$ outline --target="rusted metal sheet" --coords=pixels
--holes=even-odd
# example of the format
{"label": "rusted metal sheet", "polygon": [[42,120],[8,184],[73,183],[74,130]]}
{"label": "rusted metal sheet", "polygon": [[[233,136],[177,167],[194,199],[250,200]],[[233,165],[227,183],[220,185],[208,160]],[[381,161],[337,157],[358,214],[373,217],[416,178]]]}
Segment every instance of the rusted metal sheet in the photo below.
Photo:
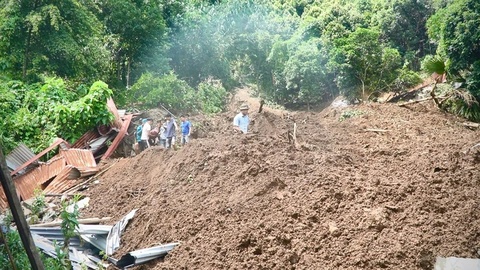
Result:
{"label": "rusted metal sheet", "polygon": [[61,173],[56,176],[48,186],[44,189],[44,193],[61,193],[77,184],[78,184],[79,181],[74,179],[78,179],[80,176],[80,172],[75,167],[71,165],[67,165],[62,171]]}
{"label": "rusted metal sheet", "polygon": [[88,150],[89,149],[91,150],[93,154],[95,154],[106,145],[107,141],[111,141],[116,135],[117,134],[110,134],[112,135],[108,135],[100,137],[91,141],[90,141]]}
{"label": "rusted metal sheet", "polygon": [[110,125],[118,130],[120,130],[122,127],[122,123],[123,125],[121,118],[119,114],[116,106],[112,98],[109,98],[107,101],[107,106],[109,110],[114,115],[114,119]]}
{"label": "rusted metal sheet", "polygon": [[35,157],[35,153],[25,145],[26,144],[21,143],[12,151],[6,156],[6,160],[7,166],[12,171],[16,169],[34,157]]}
{"label": "rusted metal sheet", "polygon": [[103,160],[108,158],[111,156],[118,146],[123,139],[127,132],[129,126],[132,119],[133,115],[129,114],[131,115],[126,115],[124,119],[123,124],[119,132],[106,152],[102,157],[101,159]]}
{"label": "rusted metal sheet", "polygon": [[20,176],[13,179],[16,189],[20,194],[22,200],[25,200],[30,198],[34,196],[34,193],[35,189],[41,189],[41,185],[37,180],[39,177],[40,172],[39,171],[37,167],[36,169],[32,170],[25,174]]}
{"label": "rusted metal sheet", "polygon": [[0,187],[0,210],[5,209],[8,207],[8,202],[5,194],[2,187]]}
{"label": "rusted metal sheet", "polygon": [[98,167],[75,167],[79,170],[80,174],[80,177],[85,177],[93,175],[99,172],[100,168]]}
{"label": "rusted metal sheet", "polygon": [[88,149],[89,145],[90,142],[100,137],[102,137],[101,136],[96,129],[92,129],[81,136],[72,146],[72,148],[84,149]]}
{"label": "rusted metal sheet", "polygon": [[92,153],[92,151],[85,149],[76,149],[70,148],[72,149],[65,150],[61,150],[60,153],[64,158],[65,156],[66,164],[81,168],[88,167],[95,167],[97,166],[96,162]]}
{"label": "rusted metal sheet", "polygon": [[58,138],[57,138],[54,143],[40,153],[30,159],[19,167],[13,171],[11,173],[12,176],[19,172],[20,171],[25,168],[29,165],[36,161],[41,157],[47,153],[52,150],[56,147],[61,144],[65,144],[68,146],[70,145],[62,139]]}
{"label": "rusted metal sheet", "polygon": [[14,178],[13,179],[17,189],[24,200],[28,199],[34,195],[34,191],[36,188],[40,188],[41,185],[59,174],[64,168],[66,164],[64,156],[59,156],[52,158],[49,162],[40,164],[40,166],[24,174]]}
{"label": "rusted metal sheet", "polygon": [[65,158],[62,156],[56,156],[50,160],[46,163],[40,164],[40,166],[34,170],[38,170],[37,178],[36,180],[38,184],[42,184],[59,174],[62,171],[66,164]]}

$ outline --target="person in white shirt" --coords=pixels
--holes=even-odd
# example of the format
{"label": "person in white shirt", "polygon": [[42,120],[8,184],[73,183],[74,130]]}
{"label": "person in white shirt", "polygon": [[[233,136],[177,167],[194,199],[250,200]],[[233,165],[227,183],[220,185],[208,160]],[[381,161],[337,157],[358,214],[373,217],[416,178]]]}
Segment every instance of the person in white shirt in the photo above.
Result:
{"label": "person in white shirt", "polygon": [[148,118],[146,123],[143,125],[141,138],[140,145],[141,151],[145,150],[146,148],[150,147],[149,142],[149,136],[151,128],[152,122],[153,122],[151,118]]}
{"label": "person in white shirt", "polygon": [[241,133],[245,134],[248,132],[248,128],[250,121],[250,119],[248,115],[249,106],[247,104],[243,104],[240,108],[240,113],[239,113],[234,117],[233,126],[234,130]]}

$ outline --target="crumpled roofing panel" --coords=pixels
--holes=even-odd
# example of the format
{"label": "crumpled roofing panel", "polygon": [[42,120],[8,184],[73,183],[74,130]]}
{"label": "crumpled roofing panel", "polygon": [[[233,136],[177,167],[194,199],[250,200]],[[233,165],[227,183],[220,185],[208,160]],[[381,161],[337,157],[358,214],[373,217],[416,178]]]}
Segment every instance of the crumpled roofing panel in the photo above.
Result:
{"label": "crumpled roofing panel", "polygon": [[4,209],[8,206],[8,202],[5,194],[3,190],[4,189],[0,187],[0,209]]}
{"label": "crumpled roofing panel", "polygon": [[60,193],[74,186],[80,182],[75,180],[80,177],[80,173],[78,169],[77,169],[71,165],[67,165],[52,181],[44,190],[44,193]]}
{"label": "crumpled roofing panel", "polygon": [[80,168],[85,167],[96,167],[97,165],[92,152],[90,150],[84,149],[75,149],[71,148],[67,150],[62,150],[60,151],[60,155],[64,156],[67,164],[76,167]]}
{"label": "crumpled roofing panel", "polygon": [[89,143],[93,140],[94,140],[100,137],[101,136],[96,129],[92,129],[81,136],[72,146],[72,148],[85,149],[89,147]]}
{"label": "crumpled roofing panel", "polygon": [[35,157],[35,153],[24,144],[20,143],[17,147],[6,156],[6,159],[7,167],[13,171],[28,161],[32,158]]}
{"label": "crumpled roofing panel", "polygon": [[40,188],[41,185],[59,174],[65,167],[65,157],[56,157],[47,162],[48,163],[43,163],[38,167],[24,174],[17,177],[13,178],[16,188],[24,200],[34,196],[35,189]]}

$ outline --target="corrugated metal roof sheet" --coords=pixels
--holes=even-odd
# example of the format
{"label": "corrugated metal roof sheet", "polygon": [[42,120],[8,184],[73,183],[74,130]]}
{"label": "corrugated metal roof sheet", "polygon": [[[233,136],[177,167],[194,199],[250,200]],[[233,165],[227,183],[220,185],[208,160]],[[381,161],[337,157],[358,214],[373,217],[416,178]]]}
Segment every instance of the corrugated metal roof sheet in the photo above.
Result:
{"label": "corrugated metal roof sheet", "polygon": [[36,179],[39,184],[43,184],[44,183],[50,179],[56,176],[63,170],[66,165],[66,162],[64,157],[62,156],[58,156],[53,158],[46,163],[42,163],[36,170],[38,171],[37,179]]}
{"label": "corrugated metal roof sheet", "polygon": [[109,134],[111,135],[102,136],[93,140],[89,142],[89,148],[92,152],[94,154],[104,146],[106,145],[106,142],[112,139],[117,135],[115,134]]}
{"label": "corrugated metal roof sheet", "polygon": [[2,187],[0,187],[0,209],[6,209],[8,205],[8,202],[5,194]]}
{"label": "corrugated metal roof sheet", "polygon": [[80,177],[80,172],[76,168],[71,165],[67,165],[62,171],[62,172],[57,175],[48,186],[44,189],[44,193],[61,193],[79,183],[79,181],[73,179],[76,179]]}
{"label": "corrugated metal roof sheet", "polygon": [[81,136],[72,146],[72,148],[85,149],[87,149],[89,146],[89,142],[98,138],[101,137],[101,136],[96,129],[92,129]]}
{"label": "corrugated metal roof sheet", "polygon": [[30,171],[25,174],[13,178],[15,185],[21,196],[24,200],[28,199],[34,195],[34,191],[36,188],[40,188],[41,185],[57,175],[64,169],[65,165],[65,158],[61,156],[51,159],[49,162],[40,164],[40,166]]}
{"label": "corrugated metal roof sheet", "polygon": [[109,98],[107,101],[107,106],[109,110],[114,115],[114,119],[110,125],[118,130],[121,129],[123,123],[119,114],[116,106],[112,98]]}
{"label": "corrugated metal roof sheet", "polygon": [[32,158],[35,157],[35,153],[25,145],[26,144],[21,143],[12,151],[6,156],[6,159],[7,167],[12,171],[16,169],[28,161]]}
{"label": "corrugated metal roof sheet", "polygon": [[103,160],[109,158],[113,153],[116,149],[125,136],[127,132],[129,126],[132,119],[133,115],[130,114],[125,116],[123,124],[119,132],[115,138],[110,146],[102,157],[101,159]]}
{"label": "corrugated metal roof sheet", "polygon": [[34,169],[25,174],[20,176],[13,179],[13,181],[17,190],[20,194],[21,198],[24,200],[28,199],[34,196],[34,193],[35,189],[41,189],[41,185],[38,181],[37,183],[37,178],[39,178],[39,173],[38,169]]}
{"label": "corrugated metal roof sheet", "polygon": [[90,150],[84,149],[74,149],[73,148],[66,150],[62,150],[60,151],[60,155],[64,156],[67,164],[72,166],[84,168],[85,167],[96,167],[96,164],[97,165],[92,152]]}
{"label": "corrugated metal roof sheet", "polygon": [[65,141],[64,140],[60,138],[56,138],[53,143],[49,147],[45,149],[41,152],[27,161],[10,173],[12,176],[14,175],[18,172],[22,170],[31,164],[35,162],[41,157],[47,153],[52,150],[56,147],[62,144],[63,144],[67,145]]}
{"label": "corrugated metal roof sheet", "polygon": [[80,174],[80,177],[85,177],[93,175],[99,172],[100,168],[98,167],[75,167],[79,170]]}

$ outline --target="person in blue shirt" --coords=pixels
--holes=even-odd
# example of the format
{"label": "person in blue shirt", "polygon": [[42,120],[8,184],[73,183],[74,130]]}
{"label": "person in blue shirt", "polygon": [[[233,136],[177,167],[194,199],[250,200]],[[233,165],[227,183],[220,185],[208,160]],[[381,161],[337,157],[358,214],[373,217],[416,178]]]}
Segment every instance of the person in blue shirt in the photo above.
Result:
{"label": "person in blue shirt", "polygon": [[237,114],[234,118],[233,122],[233,126],[234,130],[239,132],[245,134],[248,132],[248,128],[250,121],[248,114],[249,106],[246,104],[244,104],[240,106],[240,113]]}
{"label": "person in blue shirt", "polygon": [[192,126],[190,122],[186,117],[185,115],[181,115],[181,129],[182,135],[181,140],[181,144],[184,145],[188,143],[189,143],[189,139],[192,131]]}

